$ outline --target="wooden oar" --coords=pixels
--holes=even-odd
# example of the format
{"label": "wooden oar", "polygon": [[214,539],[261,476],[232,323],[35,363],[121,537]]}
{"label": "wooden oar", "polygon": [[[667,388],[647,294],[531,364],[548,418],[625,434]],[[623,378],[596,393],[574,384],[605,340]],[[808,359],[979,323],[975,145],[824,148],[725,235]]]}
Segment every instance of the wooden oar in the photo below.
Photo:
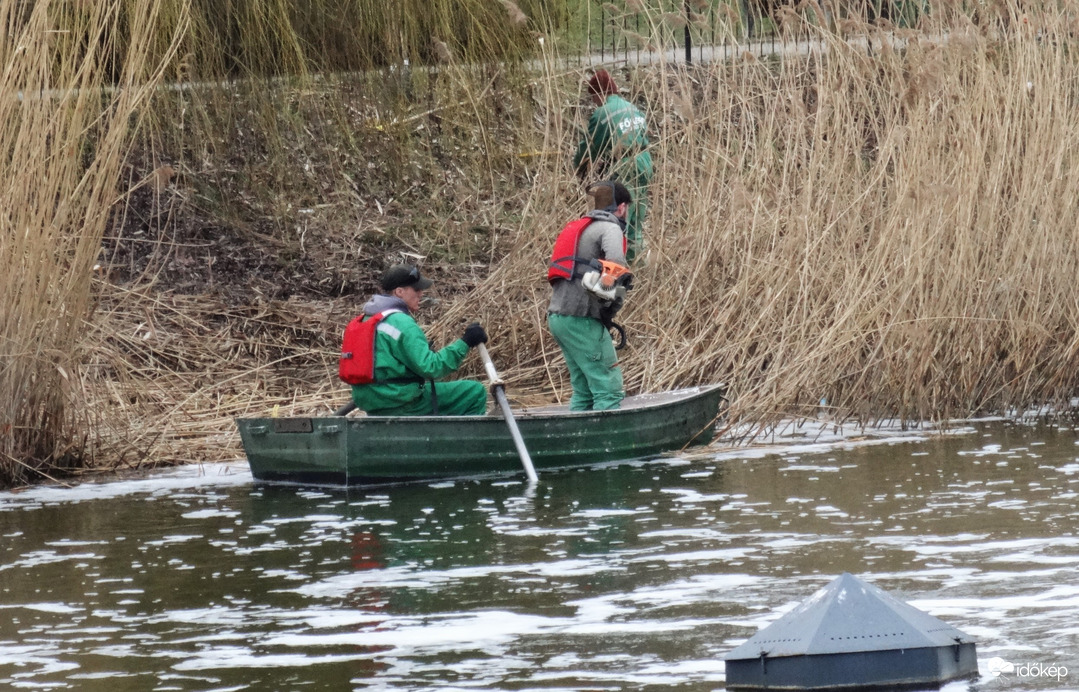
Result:
{"label": "wooden oar", "polygon": [[504,389],[504,384],[498,374],[484,343],[478,344],[479,353],[484,363],[487,374],[490,381],[493,393],[501,409],[530,484],[535,484],[538,480],[530,455],[526,447],[510,408]]}

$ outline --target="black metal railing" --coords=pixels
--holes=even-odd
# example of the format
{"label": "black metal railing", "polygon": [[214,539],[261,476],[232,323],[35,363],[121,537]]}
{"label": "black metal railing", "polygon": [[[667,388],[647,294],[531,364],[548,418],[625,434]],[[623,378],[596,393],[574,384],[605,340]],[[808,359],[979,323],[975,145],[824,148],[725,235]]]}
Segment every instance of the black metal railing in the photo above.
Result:
{"label": "black metal railing", "polygon": [[783,39],[806,39],[812,36],[811,27],[833,27],[840,18],[857,17],[870,22],[883,18],[899,26],[912,26],[927,10],[927,0],[821,0],[795,3],[790,0],[580,0],[556,28],[566,57],[576,55],[579,60],[631,61],[645,53],[666,52],[670,58],[692,62],[720,48],[740,47],[745,50],[767,52]]}

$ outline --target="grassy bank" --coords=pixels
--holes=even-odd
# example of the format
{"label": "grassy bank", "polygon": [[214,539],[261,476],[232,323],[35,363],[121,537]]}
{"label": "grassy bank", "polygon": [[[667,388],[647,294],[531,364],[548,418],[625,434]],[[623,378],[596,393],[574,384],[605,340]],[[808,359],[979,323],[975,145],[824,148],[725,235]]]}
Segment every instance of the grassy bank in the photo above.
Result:
{"label": "grassy bank", "polygon": [[[1071,18],[1054,10],[1004,5],[972,18],[941,2],[916,29],[892,32],[844,18],[832,34],[787,15],[788,31],[815,35],[814,50],[765,61],[749,55],[714,65],[658,65],[615,70],[624,91],[648,111],[657,166],[646,232],[651,251],[622,317],[631,339],[621,358],[632,391],[721,380],[732,383],[731,420],[765,426],[781,417],[820,414],[868,424],[881,417],[932,419],[1064,401],[1077,389],[1079,302],[1075,245],[1078,128],[1070,116],[1076,104]],[[314,77],[302,74],[265,83],[158,92],[138,151],[115,176],[131,189],[109,227],[95,315],[76,329],[88,351],[69,370],[88,423],[56,438],[86,444],[104,468],[239,457],[232,415],[328,413],[348,397],[334,377],[339,332],[369,294],[381,267],[402,259],[418,260],[439,282],[441,304],[426,316],[434,342],[443,343],[474,317],[488,325],[493,355],[519,401],[565,399],[569,386],[558,350],[545,330],[545,265],[554,234],[586,204],[567,162],[588,111],[581,93],[582,70],[565,68],[558,54],[543,53],[539,70],[512,63],[477,69],[453,47],[435,69]],[[844,38],[868,35],[872,49]]]}

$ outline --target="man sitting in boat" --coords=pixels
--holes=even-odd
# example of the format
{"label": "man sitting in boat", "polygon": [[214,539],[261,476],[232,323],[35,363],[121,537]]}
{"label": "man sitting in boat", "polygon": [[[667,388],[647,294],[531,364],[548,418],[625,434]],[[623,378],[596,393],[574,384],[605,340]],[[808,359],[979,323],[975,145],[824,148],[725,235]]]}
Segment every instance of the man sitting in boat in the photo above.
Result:
{"label": "man sitting in boat", "polygon": [[341,363],[341,378],[352,385],[352,398],[357,407],[371,415],[400,416],[445,415],[483,415],[486,411],[486,388],[481,382],[469,380],[433,382],[458,369],[471,348],[487,341],[485,330],[478,322],[468,325],[461,338],[434,352],[424,333],[413,317],[420,304],[423,292],[433,284],[414,265],[402,264],[390,267],[381,278],[381,293],[374,296],[364,305],[363,314],[352,322],[346,331]]}
{"label": "man sitting in boat", "polygon": [[595,198],[595,209],[583,217],[566,225],[556,240],[547,276],[553,290],[548,310],[548,325],[567,362],[572,388],[570,409],[575,411],[618,409],[624,396],[623,378],[608,325],[613,325],[613,315],[621,307],[631,275],[626,270],[626,217],[633,197],[621,182],[604,181],[591,185],[588,192]]}

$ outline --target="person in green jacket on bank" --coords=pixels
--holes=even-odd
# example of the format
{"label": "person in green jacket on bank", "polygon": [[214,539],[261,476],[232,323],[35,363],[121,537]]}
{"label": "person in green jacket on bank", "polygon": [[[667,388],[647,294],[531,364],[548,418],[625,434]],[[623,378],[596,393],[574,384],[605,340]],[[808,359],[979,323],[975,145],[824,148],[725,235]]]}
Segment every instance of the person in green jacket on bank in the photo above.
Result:
{"label": "person in green jacket on bank", "polygon": [[482,415],[486,413],[487,392],[483,383],[472,380],[434,382],[458,369],[471,348],[487,341],[487,336],[481,324],[471,323],[461,337],[436,352],[432,350],[424,333],[412,315],[418,310],[424,291],[432,286],[432,282],[421,275],[417,267],[406,264],[390,267],[381,278],[382,293],[375,295],[364,305],[363,312],[369,318],[381,314],[382,318],[375,329],[374,354],[374,383],[352,386],[352,398],[357,407],[370,415],[405,416],[444,415]]}
{"label": "person in green jacket on bank", "polygon": [[647,192],[653,173],[653,162],[648,150],[649,144],[646,119],[638,108],[618,94],[619,90],[611,75],[605,69],[598,69],[589,80],[587,89],[597,107],[590,117],[586,135],[580,142],[573,160],[574,169],[582,178],[590,173],[593,179],[618,181],[625,185],[634,199],[627,213],[626,232],[627,245],[626,258],[631,264],[644,255],[645,245],[642,229],[647,210]]}

